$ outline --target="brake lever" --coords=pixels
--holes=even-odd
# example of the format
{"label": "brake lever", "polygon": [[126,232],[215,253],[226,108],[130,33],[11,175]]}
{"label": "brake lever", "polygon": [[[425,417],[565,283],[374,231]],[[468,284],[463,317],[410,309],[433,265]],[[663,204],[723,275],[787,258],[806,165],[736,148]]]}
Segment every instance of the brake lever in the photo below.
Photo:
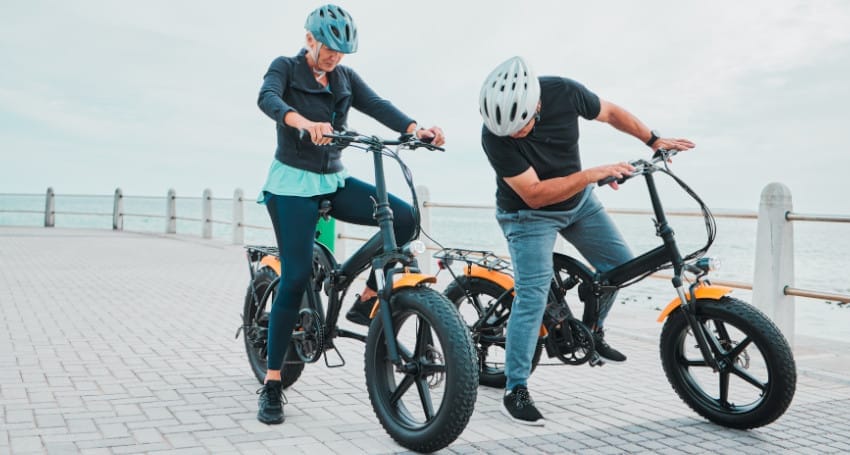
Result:
{"label": "brake lever", "polygon": [[435,137],[423,138],[417,138],[414,133],[403,133],[399,138],[399,140],[405,142],[412,143],[411,150],[419,147],[423,147],[429,150],[435,150],[445,152],[445,148],[438,146],[432,144]]}

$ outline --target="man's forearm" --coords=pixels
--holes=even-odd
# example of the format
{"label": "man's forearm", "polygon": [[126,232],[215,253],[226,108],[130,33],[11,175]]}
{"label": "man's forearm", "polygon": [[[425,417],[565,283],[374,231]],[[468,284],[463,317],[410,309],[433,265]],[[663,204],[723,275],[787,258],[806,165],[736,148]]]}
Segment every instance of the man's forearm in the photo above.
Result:
{"label": "man's forearm", "polygon": [[617,129],[633,136],[644,142],[648,141],[651,135],[651,130],[635,116],[623,108],[609,102],[607,108],[609,110],[608,114],[604,121]]}

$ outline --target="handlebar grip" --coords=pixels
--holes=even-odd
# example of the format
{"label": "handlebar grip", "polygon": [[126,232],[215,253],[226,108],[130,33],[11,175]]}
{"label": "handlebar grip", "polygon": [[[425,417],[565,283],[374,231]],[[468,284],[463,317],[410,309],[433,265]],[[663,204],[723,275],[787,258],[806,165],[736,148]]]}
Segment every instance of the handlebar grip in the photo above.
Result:
{"label": "handlebar grip", "polygon": [[619,185],[625,182],[629,177],[630,176],[625,176],[619,179],[613,176],[610,176],[598,181],[597,180],[597,185],[600,186],[604,186],[616,181]]}

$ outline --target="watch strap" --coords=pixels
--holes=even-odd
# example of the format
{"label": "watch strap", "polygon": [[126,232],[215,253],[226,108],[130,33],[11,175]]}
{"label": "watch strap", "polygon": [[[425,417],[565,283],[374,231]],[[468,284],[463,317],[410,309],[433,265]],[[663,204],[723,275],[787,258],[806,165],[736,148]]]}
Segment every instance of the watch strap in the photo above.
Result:
{"label": "watch strap", "polygon": [[650,138],[646,141],[646,145],[651,147],[659,138],[657,131],[653,130],[651,130],[651,134]]}

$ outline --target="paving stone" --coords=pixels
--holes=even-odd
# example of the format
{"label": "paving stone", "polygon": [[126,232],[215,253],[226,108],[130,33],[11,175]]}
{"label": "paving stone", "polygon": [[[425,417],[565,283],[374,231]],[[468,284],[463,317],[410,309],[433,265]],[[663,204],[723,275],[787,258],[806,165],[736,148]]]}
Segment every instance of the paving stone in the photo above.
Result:
{"label": "paving stone", "polygon": [[[410,453],[387,435],[374,414],[365,388],[362,342],[339,339],[337,344],[347,364],[339,369],[309,364],[297,383],[288,389],[287,422],[270,426],[256,422],[256,382],[245,358],[243,339],[234,339],[247,281],[242,247],[189,237],[88,230],[0,227],[0,394],[0,453],[97,454],[172,453],[305,454]],[[850,381],[841,366],[850,363],[850,344],[802,337],[797,337],[798,390],[789,411],[772,425],[748,431],[731,430],[709,422],[691,411],[670,388],[659,363],[657,312],[619,304],[608,325],[612,344],[626,348],[630,361],[601,368],[558,366],[539,368],[530,379],[529,388],[548,421],[545,428],[526,427],[509,422],[498,410],[503,391],[480,387],[475,411],[464,433],[441,453],[849,453]]]}

